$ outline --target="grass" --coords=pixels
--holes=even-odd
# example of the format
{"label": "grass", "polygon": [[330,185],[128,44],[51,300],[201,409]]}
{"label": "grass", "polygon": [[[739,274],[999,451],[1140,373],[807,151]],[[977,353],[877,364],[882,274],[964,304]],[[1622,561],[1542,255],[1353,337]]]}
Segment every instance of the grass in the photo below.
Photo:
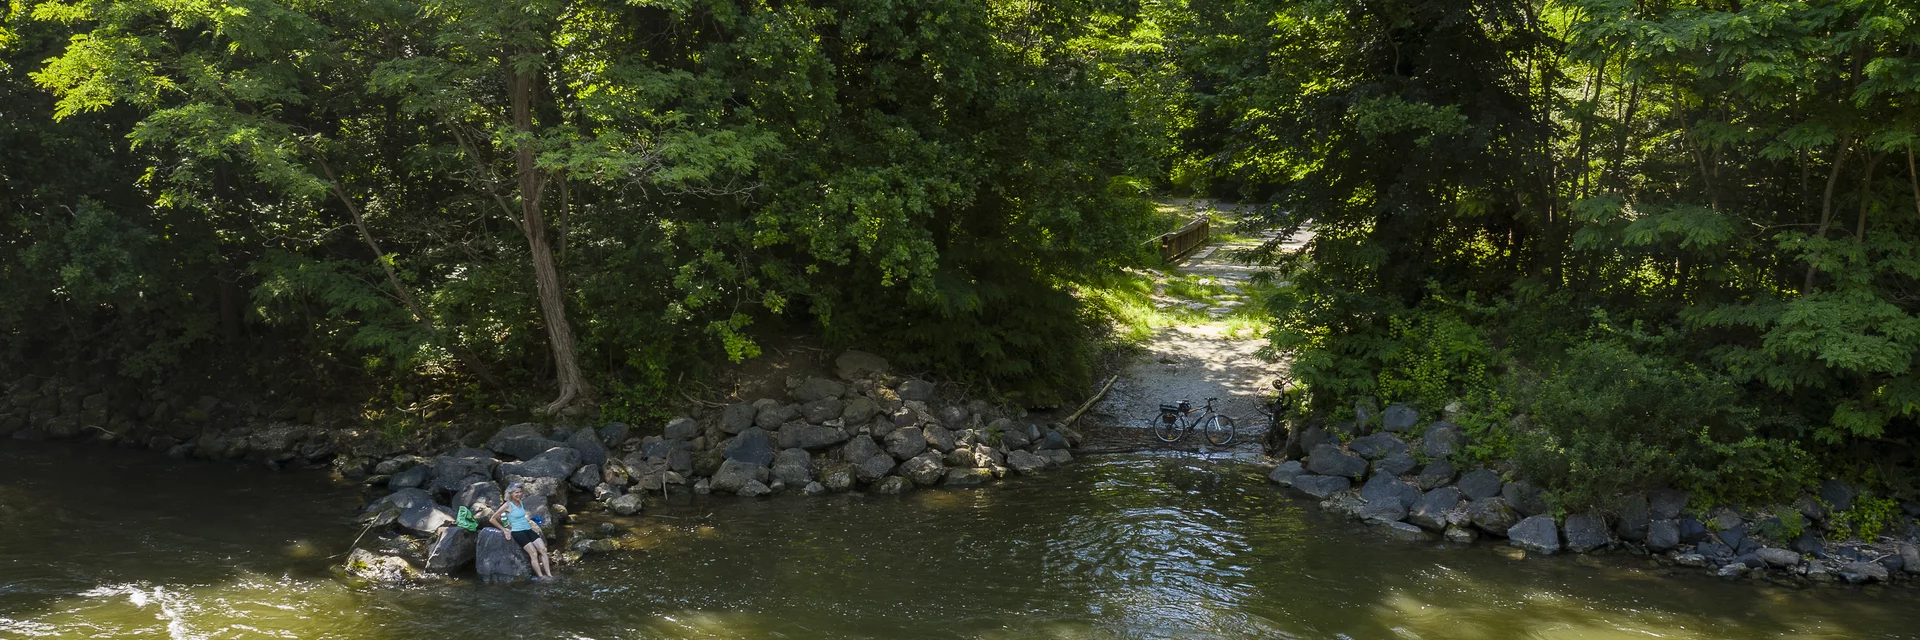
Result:
{"label": "grass", "polygon": [[[1080,288],[1078,295],[1115,326],[1117,335],[1123,343],[1137,344],[1146,342],[1161,329],[1183,325],[1222,324],[1229,339],[1262,337],[1272,327],[1263,302],[1271,296],[1275,286],[1263,283],[1244,283],[1236,293],[1213,277],[1145,270],[1129,270],[1102,282]],[[1207,312],[1228,302],[1240,303],[1223,316],[1215,317]]]}

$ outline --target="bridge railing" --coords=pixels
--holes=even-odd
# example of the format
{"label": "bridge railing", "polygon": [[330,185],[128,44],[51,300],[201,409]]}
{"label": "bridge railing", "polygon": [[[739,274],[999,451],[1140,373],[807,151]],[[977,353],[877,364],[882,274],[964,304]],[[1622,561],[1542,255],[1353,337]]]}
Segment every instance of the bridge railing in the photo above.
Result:
{"label": "bridge railing", "polygon": [[1178,230],[1161,235],[1158,239],[1163,263],[1173,263],[1207,242],[1210,237],[1210,222],[1208,217],[1202,214]]}

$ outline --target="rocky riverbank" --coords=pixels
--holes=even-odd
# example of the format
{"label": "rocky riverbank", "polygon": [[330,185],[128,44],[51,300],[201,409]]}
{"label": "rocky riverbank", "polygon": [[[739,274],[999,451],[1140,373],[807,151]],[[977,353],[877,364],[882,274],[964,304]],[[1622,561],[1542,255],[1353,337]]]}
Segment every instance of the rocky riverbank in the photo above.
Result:
{"label": "rocky riverbank", "polygon": [[1305,455],[1281,462],[1268,476],[1271,481],[1321,501],[1319,506],[1371,524],[1388,536],[1409,541],[1469,544],[1483,538],[1511,545],[1514,555],[1609,552],[1647,554],[1675,567],[1697,568],[1730,579],[1763,579],[1795,585],[1822,583],[1913,583],[1920,572],[1919,504],[1908,502],[1887,526],[1889,534],[1870,540],[1838,540],[1840,515],[1853,509],[1860,488],[1838,480],[1824,481],[1815,495],[1804,495],[1793,504],[1749,510],[1720,507],[1701,510],[1686,492],[1668,489],[1619,496],[1609,509],[1557,514],[1540,489],[1517,477],[1505,462],[1490,468],[1459,466],[1467,436],[1459,426],[1443,421],[1422,425],[1418,410],[1396,404],[1377,414],[1362,409],[1359,420],[1330,428],[1308,427],[1293,435],[1285,450]]}

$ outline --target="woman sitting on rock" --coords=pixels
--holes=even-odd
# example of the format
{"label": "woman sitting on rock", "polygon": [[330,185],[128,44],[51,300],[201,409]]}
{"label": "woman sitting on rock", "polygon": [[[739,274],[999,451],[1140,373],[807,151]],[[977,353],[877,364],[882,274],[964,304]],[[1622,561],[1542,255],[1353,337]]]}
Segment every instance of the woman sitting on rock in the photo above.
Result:
{"label": "woman sitting on rock", "polygon": [[[526,550],[535,580],[546,580],[552,578],[546,545],[537,531],[523,503],[526,491],[520,483],[514,483],[507,489],[505,505],[492,515],[492,523],[503,533]],[[500,522],[503,514],[506,520],[505,526]]]}

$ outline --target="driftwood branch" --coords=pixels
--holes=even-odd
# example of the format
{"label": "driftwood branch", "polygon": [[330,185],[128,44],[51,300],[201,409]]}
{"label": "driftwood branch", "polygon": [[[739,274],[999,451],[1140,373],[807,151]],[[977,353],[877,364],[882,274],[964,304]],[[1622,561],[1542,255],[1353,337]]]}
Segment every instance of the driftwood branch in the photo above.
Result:
{"label": "driftwood branch", "polygon": [[1080,417],[1095,404],[1101,400],[1110,390],[1117,380],[1118,376],[1111,376],[1100,391],[1084,403],[1075,411],[1064,419],[1060,420],[1057,424],[1064,426],[1075,424]]}

